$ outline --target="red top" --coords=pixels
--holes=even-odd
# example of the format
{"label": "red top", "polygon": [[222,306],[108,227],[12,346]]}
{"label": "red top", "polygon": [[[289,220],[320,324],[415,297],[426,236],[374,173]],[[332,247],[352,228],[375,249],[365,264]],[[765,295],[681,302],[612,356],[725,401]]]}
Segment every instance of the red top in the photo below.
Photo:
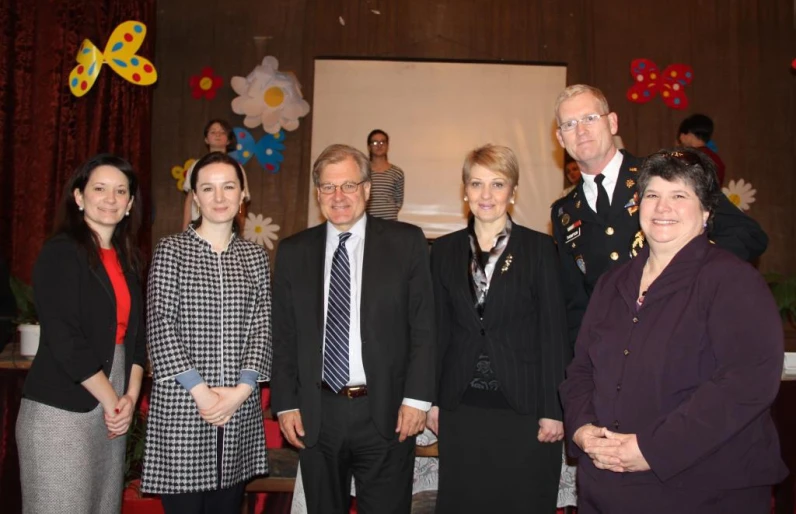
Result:
{"label": "red top", "polygon": [[117,321],[116,344],[122,344],[125,338],[130,312],[131,304],[131,300],[129,291],[125,276],[117,256],[115,249],[108,249],[100,248],[100,254],[101,260],[111,282],[116,300],[116,315]]}

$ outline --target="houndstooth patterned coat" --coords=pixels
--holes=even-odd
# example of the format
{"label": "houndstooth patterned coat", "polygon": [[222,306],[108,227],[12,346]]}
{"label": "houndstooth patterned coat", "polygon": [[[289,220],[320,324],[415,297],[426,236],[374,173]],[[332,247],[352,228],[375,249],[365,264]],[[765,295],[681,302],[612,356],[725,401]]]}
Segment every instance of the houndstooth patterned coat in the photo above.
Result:
{"label": "houndstooth patterned coat", "polygon": [[[213,252],[209,243],[190,228],[185,232],[162,239],[155,250],[148,283],[147,322],[148,347],[154,373],[147,431],[142,486],[143,492],[163,494],[209,491],[217,488],[217,429],[201,419],[192,396],[175,380],[175,376],[194,367],[210,387],[237,385],[242,368],[257,371],[259,381],[269,380],[272,360],[270,275],[268,257],[262,247],[234,236],[226,250],[220,254]],[[255,390],[224,427],[221,487],[227,488],[268,471],[259,389]]]}

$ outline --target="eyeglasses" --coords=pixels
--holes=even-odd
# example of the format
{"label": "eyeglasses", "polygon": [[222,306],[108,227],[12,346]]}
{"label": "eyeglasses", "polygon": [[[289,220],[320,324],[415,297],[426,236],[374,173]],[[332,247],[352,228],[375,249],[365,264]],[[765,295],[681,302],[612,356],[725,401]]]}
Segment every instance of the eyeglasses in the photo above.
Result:
{"label": "eyeglasses", "polygon": [[563,123],[557,127],[563,132],[568,132],[574,130],[578,124],[589,125],[596,123],[599,119],[603,117],[608,116],[608,114],[590,114],[585,116],[579,120],[570,120]]}
{"label": "eyeglasses", "polygon": [[335,193],[338,187],[344,193],[350,194],[356,192],[361,184],[362,184],[368,181],[364,180],[359,182],[346,182],[340,185],[328,183],[321,184],[317,187],[321,194],[327,195],[331,195]]}
{"label": "eyeglasses", "polygon": [[387,142],[389,141],[380,141],[374,140],[369,143],[370,146],[375,146],[373,147],[379,146],[383,146],[389,143]]}

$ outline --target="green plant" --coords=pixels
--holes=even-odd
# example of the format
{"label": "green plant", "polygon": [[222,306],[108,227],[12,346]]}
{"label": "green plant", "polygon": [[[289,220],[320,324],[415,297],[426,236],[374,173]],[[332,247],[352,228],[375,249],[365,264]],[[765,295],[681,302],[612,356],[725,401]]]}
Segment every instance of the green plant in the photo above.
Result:
{"label": "green plant", "polygon": [[133,416],[127,435],[125,461],[124,484],[126,489],[132,482],[141,478],[143,462],[146,430],[146,417],[140,410],[136,409]]}
{"label": "green plant", "polygon": [[781,316],[785,320],[796,321],[796,276],[785,276],[778,273],[766,273],[765,278],[770,287]]}
{"label": "green plant", "polygon": [[17,324],[38,324],[38,318],[34,300],[33,287],[13,275],[10,280],[10,286],[16,302],[17,308],[17,316],[13,321]]}

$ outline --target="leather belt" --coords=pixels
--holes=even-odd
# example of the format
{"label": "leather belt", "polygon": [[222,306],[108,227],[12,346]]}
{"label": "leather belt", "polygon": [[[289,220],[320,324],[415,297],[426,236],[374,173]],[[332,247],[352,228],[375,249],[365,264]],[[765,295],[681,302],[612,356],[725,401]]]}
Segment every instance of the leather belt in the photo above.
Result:
{"label": "leather belt", "polygon": [[336,392],[325,382],[322,383],[322,388],[340,396],[344,396],[351,399],[367,396],[368,392],[366,385],[352,386],[346,386],[342,388],[339,392]]}

